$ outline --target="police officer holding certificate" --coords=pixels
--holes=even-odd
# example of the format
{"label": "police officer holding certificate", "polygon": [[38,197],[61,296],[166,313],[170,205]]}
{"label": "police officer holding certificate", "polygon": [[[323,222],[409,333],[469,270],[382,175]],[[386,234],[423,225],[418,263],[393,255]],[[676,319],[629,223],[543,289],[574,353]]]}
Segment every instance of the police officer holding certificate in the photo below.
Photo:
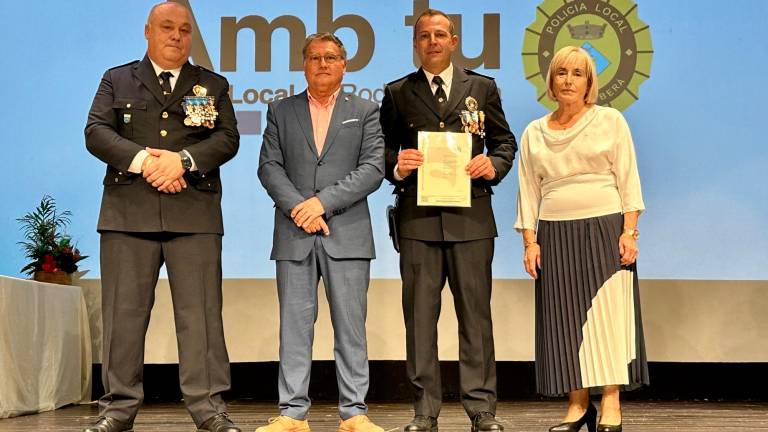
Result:
{"label": "police officer holding certificate", "polygon": [[[450,59],[459,42],[451,19],[442,11],[427,9],[418,17],[414,29],[413,47],[422,64],[420,69],[387,85],[381,109],[381,123],[385,136],[386,178],[394,185],[398,200],[396,215],[397,234],[400,245],[400,268],[403,286],[403,309],[406,327],[407,373],[415,394],[415,417],[405,428],[406,432],[436,431],[441,405],[441,386],[437,344],[437,323],[440,311],[441,292],[447,280],[453,294],[459,326],[459,351],[461,398],[464,408],[471,419],[473,431],[498,431],[504,428],[495,418],[496,402],[496,373],[490,305],[492,279],[491,266],[497,233],[491,203],[492,186],[497,185],[510,170],[517,147],[503,114],[499,92],[493,79],[453,65]],[[418,206],[416,185],[423,156],[418,149],[418,131],[447,132],[470,132],[472,139],[472,158],[464,168],[471,181],[471,207]]]}

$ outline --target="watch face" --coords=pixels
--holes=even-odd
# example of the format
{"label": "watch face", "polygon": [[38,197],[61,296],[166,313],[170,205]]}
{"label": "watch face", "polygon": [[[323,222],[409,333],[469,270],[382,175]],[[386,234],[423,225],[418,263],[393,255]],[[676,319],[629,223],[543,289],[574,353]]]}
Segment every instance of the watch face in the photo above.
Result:
{"label": "watch face", "polygon": [[191,161],[190,157],[183,152],[180,152],[181,162],[183,168],[187,170],[191,169],[192,164]]}

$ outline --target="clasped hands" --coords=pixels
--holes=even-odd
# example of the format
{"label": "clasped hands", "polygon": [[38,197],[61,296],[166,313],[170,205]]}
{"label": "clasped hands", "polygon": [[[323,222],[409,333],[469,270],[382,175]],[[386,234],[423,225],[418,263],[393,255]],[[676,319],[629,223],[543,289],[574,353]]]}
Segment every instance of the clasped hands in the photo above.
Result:
{"label": "clasped hands", "polygon": [[320,200],[315,196],[300,203],[293,208],[290,215],[296,225],[304,230],[306,233],[311,234],[322,231],[325,236],[331,235],[329,228],[323,217],[325,210]]}
{"label": "clasped hands", "polygon": [[150,154],[144,160],[142,167],[142,174],[145,180],[160,192],[174,194],[180,192],[188,186],[183,177],[185,170],[182,166],[180,155],[175,152],[147,147],[145,150]]}
{"label": "clasped hands", "polygon": [[[483,154],[479,154],[472,158],[465,168],[465,172],[469,175],[471,179],[476,179],[481,177],[487,180],[493,180],[496,176],[496,171],[492,164],[490,158]],[[415,149],[404,149],[398,154],[397,165],[397,173],[401,178],[405,178],[410,175],[413,171],[419,168],[423,163],[423,153]]]}

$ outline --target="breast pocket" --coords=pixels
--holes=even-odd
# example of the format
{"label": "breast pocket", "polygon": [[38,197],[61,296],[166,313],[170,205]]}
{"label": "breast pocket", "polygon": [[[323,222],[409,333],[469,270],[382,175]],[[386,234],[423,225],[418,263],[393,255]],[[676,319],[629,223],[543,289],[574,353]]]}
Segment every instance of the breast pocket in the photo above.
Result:
{"label": "breast pocket", "polygon": [[362,139],[362,130],[361,125],[359,121],[352,121],[350,122],[342,123],[339,129],[339,136],[343,136],[345,140],[346,139],[353,141],[358,141]]}
{"label": "breast pocket", "polygon": [[125,99],[116,99],[113,103],[112,107],[115,112],[118,126],[118,133],[125,138],[134,138],[134,125],[138,123],[141,124],[146,120],[147,104],[147,100]]}

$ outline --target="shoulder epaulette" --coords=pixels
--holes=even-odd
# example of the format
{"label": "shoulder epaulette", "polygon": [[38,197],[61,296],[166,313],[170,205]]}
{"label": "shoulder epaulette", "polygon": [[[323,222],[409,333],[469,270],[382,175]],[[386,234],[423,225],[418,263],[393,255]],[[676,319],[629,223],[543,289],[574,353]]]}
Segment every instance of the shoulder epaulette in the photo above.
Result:
{"label": "shoulder epaulette", "polygon": [[394,85],[402,81],[404,81],[410,78],[418,72],[411,72],[411,73],[396,79],[386,84],[387,86],[392,85]]}
{"label": "shoulder epaulette", "polygon": [[482,77],[490,80],[494,80],[494,78],[490,76],[482,74],[479,73],[473,70],[467,69],[463,69],[465,73],[466,73],[469,75],[473,75]]}
{"label": "shoulder epaulette", "polygon": [[204,71],[219,77],[223,79],[226,79],[226,77],[216,72],[202,66],[198,65],[192,65],[198,68],[202,71]]}
{"label": "shoulder epaulette", "polygon": [[122,68],[128,66],[132,66],[140,62],[140,60],[134,60],[127,63],[109,68],[110,71],[115,69]]}

